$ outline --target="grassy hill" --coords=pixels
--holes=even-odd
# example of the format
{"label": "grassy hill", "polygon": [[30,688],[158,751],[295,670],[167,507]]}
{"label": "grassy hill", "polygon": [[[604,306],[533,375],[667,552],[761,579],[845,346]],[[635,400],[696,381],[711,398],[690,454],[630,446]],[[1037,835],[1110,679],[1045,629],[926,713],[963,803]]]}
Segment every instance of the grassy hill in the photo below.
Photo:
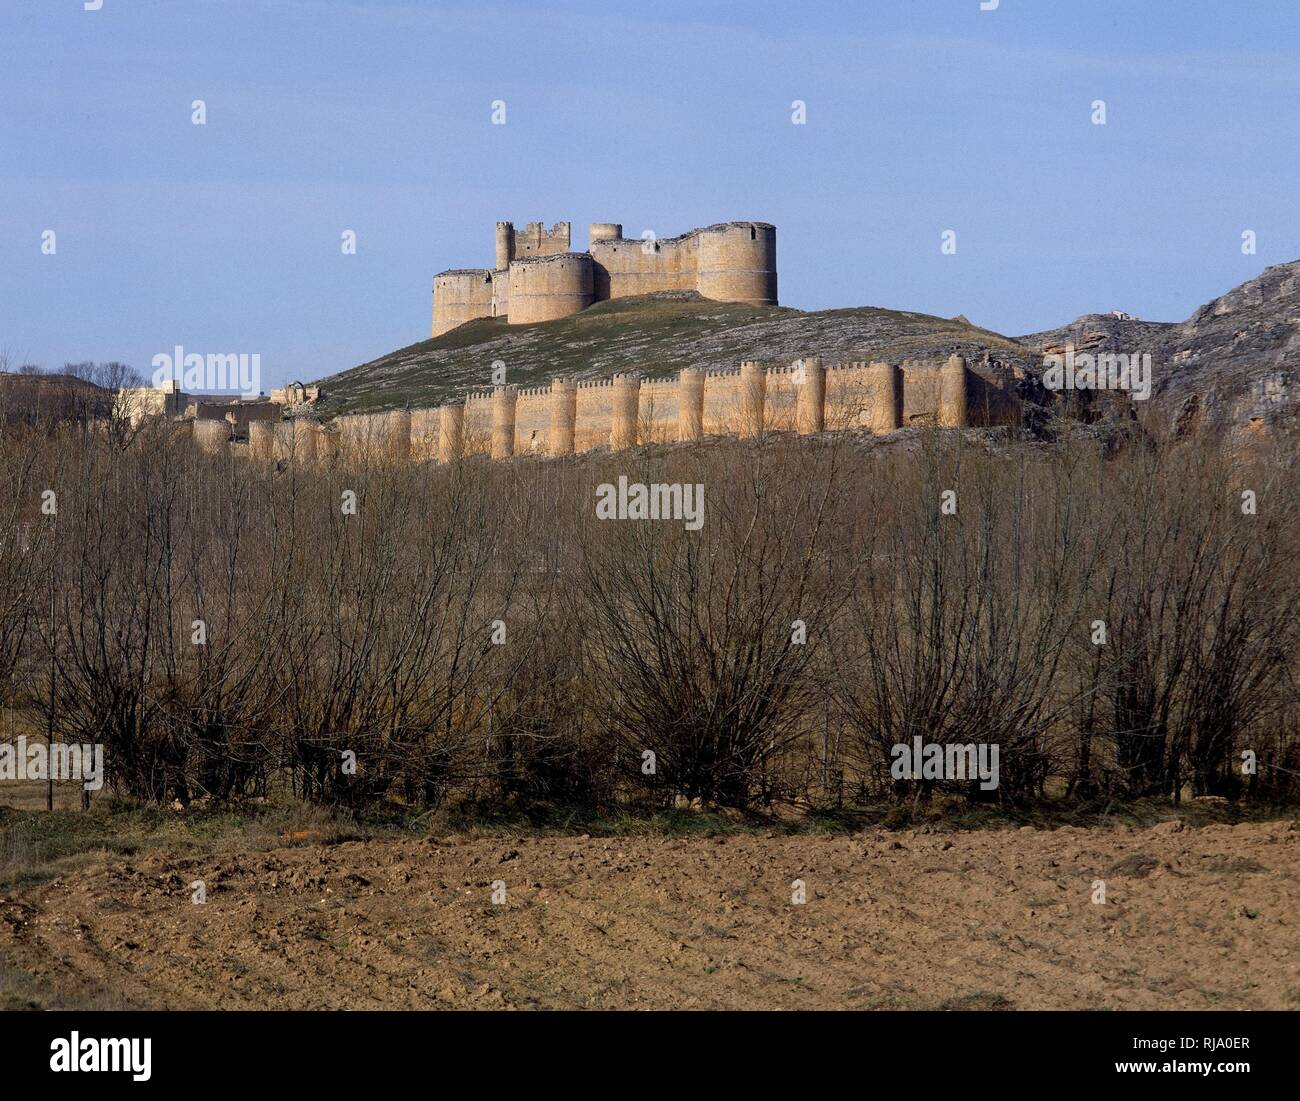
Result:
{"label": "grassy hill", "polygon": [[816,312],[710,301],[694,293],[672,292],[602,302],[574,316],[549,322],[515,326],[500,318],[475,320],[441,336],[415,344],[319,381],[326,394],[319,407],[322,415],[437,405],[467,391],[490,386],[493,362],[505,363],[507,382],[522,387],[545,385],[555,374],[594,378],[636,368],[647,377],[669,376],[690,365],[712,369],[734,367],[746,359],[785,364],[805,355],[820,355],[832,361],[851,359],[932,359],[957,352],[977,359],[989,353],[1007,362],[1030,363],[1029,352],[1013,340],[958,319],[867,307]]}

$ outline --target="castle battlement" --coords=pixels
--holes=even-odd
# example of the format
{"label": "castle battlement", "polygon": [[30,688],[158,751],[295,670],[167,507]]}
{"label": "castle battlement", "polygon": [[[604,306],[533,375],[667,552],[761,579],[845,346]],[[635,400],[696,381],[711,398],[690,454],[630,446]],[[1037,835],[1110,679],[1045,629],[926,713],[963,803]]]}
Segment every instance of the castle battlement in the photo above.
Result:
{"label": "castle battlement", "polygon": [[624,238],[621,223],[592,223],[589,227],[589,252],[570,251],[570,222],[560,222],[547,229],[542,222],[531,222],[519,230],[510,222],[497,222],[495,268],[448,269],[434,276],[432,335],[436,337],[474,319],[505,316],[511,324],[525,324],[571,316],[599,301],[667,291],[693,291],[716,301],[777,305],[776,227],[766,222],[734,221],[697,228],[672,238]]}
{"label": "castle battlement", "polygon": [[[500,459],[527,453],[561,456],[607,447],[615,451],[643,444],[698,440],[707,436],[758,436],[772,431],[809,435],[850,428],[883,437],[905,426],[929,425],[944,428],[1019,423],[1020,404],[1010,378],[986,362],[974,367],[955,354],[944,360],[888,362],[857,360],[824,364],[817,356],[777,363],[746,361],[731,369],[682,368],[675,377],[644,379],[635,369],[609,377],[577,380],[563,375],[527,388],[505,385],[468,391],[461,400],[434,408],[341,415],[328,430],[311,419],[251,423],[248,445],[235,452],[256,459],[299,462],[328,462],[335,458],[451,462],[474,454]],[[230,448],[225,422],[192,421],[195,445],[215,455]]]}

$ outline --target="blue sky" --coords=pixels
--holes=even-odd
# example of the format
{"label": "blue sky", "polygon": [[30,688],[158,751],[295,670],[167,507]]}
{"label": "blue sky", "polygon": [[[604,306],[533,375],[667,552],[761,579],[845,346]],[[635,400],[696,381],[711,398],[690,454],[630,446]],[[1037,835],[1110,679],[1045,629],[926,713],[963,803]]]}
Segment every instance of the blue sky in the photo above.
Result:
{"label": "blue sky", "polygon": [[[806,310],[871,304],[955,316],[1013,334],[1064,323],[1082,313],[1120,307],[1148,319],[1175,320],[1271,264],[1300,258],[1300,6],[1290,0],[1004,0],[985,13],[977,0],[802,0],[798,3],[588,2],[446,4],[411,0],[104,0],[100,11],[83,11],[83,0],[0,0],[0,348],[15,363],[121,359],[149,374],[151,357],[181,344],[189,351],[261,353],[264,388],[339,371],[428,336],[432,274],[444,268],[491,265],[495,221],[570,220],[580,250],[590,221],[621,221],[629,237],[650,228],[663,237],[717,221],[752,218],[777,224],[781,303]],[[491,125],[491,102],[506,101],[506,126]],[[957,232],[957,255],[940,253],[943,230]],[[206,101],[207,125],[191,124],[194,99]],[[1257,233],[1257,255],[1241,254],[1244,229]],[[357,255],[342,254],[341,233],[357,232]],[[807,124],[791,124],[793,100],[807,103]],[[56,255],[41,254],[44,230],[56,231]],[[1091,123],[1095,99],[1106,101],[1106,126]]]}

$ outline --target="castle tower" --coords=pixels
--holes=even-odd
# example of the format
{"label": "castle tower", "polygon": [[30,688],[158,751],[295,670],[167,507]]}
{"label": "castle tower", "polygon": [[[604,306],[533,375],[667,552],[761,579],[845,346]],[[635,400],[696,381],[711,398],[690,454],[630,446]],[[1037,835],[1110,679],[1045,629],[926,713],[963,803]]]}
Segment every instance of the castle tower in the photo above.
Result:
{"label": "castle tower", "polygon": [[939,425],[943,427],[966,427],[968,423],[968,392],[965,360],[957,355],[952,355],[939,370],[939,392],[937,418]]}
{"label": "castle tower", "polygon": [[801,435],[817,434],[825,430],[825,419],[826,370],[820,357],[805,357],[800,364],[802,382],[798,386],[797,403],[797,428]]}
{"label": "castle tower", "polygon": [[273,457],[278,461],[297,463],[308,463],[314,461],[316,454],[316,434],[312,425],[306,421],[294,419],[273,424]]}
{"label": "castle tower", "polygon": [[594,301],[594,263],[588,254],[563,253],[535,259],[518,259],[511,262],[509,270],[509,323],[513,325],[552,320],[572,315],[589,307]]}
{"label": "castle tower", "polygon": [[496,222],[495,256],[495,269],[499,271],[506,270],[514,256],[514,228],[512,222]]}
{"label": "castle tower", "polygon": [[492,315],[494,296],[497,292],[494,273],[486,269],[465,269],[440,273],[434,278],[433,297],[432,336],[436,337],[469,321]]}
{"label": "castle tower", "polygon": [[736,222],[699,231],[697,266],[697,290],[703,297],[720,301],[770,305],[777,305],[776,228],[768,223]]}
{"label": "castle tower", "polygon": [[275,424],[271,421],[250,421],[249,426],[249,450],[251,458],[268,460],[273,457],[274,449],[274,432]]}
{"label": "castle tower", "polygon": [[759,436],[763,431],[765,422],[766,381],[766,371],[760,362],[752,361],[745,361],[740,364],[739,393],[740,402],[738,434],[743,437]]}
{"label": "castle tower", "polygon": [[903,387],[900,367],[882,362],[872,362],[867,371],[867,382],[866,393],[867,407],[865,411],[867,425],[875,435],[887,435],[902,426]]}
{"label": "castle tower", "polygon": [[599,241],[612,240],[616,241],[622,239],[622,224],[616,223],[589,223],[589,245]]}
{"label": "castle tower", "polygon": [[611,448],[617,450],[633,447],[637,444],[639,408],[640,376],[634,373],[621,373],[615,375],[613,381],[613,395],[612,424],[610,442]]}
{"label": "castle tower", "polygon": [[698,440],[703,434],[703,409],[705,378],[705,370],[698,368],[684,368],[679,374],[678,397],[679,421],[679,440]]}
{"label": "castle tower", "polygon": [[412,417],[409,410],[393,410],[388,413],[387,426],[387,457],[395,462],[408,462],[411,456]]}
{"label": "castle tower", "polygon": [[438,458],[441,463],[450,463],[461,456],[463,448],[463,433],[465,408],[463,404],[446,404],[441,407],[438,442]]}
{"label": "castle tower", "polygon": [[205,454],[225,454],[228,449],[229,435],[229,424],[223,419],[198,419],[193,422],[193,438],[198,449]]}
{"label": "castle tower", "polygon": [[508,385],[495,387],[491,399],[492,423],[491,457],[496,460],[510,457],[514,452],[517,396],[517,387]]}
{"label": "castle tower", "polygon": [[575,381],[562,377],[556,377],[552,382],[549,404],[550,417],[548,439],[548,454],[556,456],[574,453],[575,447],[577,388]]}

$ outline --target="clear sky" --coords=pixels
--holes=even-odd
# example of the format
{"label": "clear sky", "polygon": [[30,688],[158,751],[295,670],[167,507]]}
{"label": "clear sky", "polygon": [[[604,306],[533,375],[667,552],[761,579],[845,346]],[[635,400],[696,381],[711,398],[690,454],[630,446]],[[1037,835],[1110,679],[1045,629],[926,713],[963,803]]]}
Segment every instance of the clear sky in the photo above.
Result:
{"label": "clear sky", "polygon": [[[1176,320],[1270,264],[1300,258],[1300,2],[1286,0],[1002,0],[989,12],[976,0],[789,0],[783,3],[585,0],[459,4],[397,0],[106,0],[93,12],[79,0],[0,0],[0,348],[15,363],[121,359],[149,374],[152,356],[182,344],[187,351],[262,354],[263,387],[330,374],[429,336],[432,274],[445,268],[492,266],[495,221],[572,221],[574,249],[584,249],[589,221],[620,221],[629,237],[651,228],[659,237],[734,218],[776,223],[781,303],[808,310],[872,304],[967,318],[1010,335],[1061,324],[1085,312],[1121,308],[1148,319]],[[506,101],[506,125],[491,124],[491,101]],[[1257,255],[1242,255],[1241,232],[1257,233]],[[341,233],[356,231],[357,255],[343,255]],[[207,125],[192,124],[192,101],[206,102]],[[940,252],[945,229],[956,231],[956,255]],[[806,125],[791,123],[793,100],[806,103]],[[1093,101],[1105,100],[1106,125],[1093,125]],[[44,231],[55,231],[55,255],[42,254]]]}

